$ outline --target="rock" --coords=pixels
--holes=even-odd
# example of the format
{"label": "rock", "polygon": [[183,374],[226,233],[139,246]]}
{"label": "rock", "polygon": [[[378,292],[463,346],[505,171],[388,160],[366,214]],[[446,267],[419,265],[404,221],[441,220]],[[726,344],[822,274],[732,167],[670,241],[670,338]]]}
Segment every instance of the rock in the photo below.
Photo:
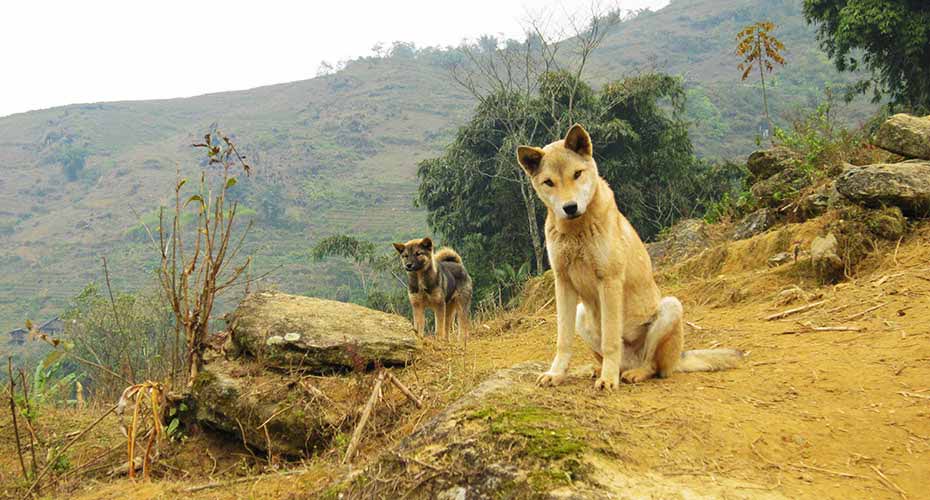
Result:
{"label": "rock", "polygon": [[663,232],[659,241],[647,245],[647,250],[654,264],[657,265],[666,261],[677,261],[693,253],[696,253],[710,245],[710,238],[707,232],[707,223],[700,219],[683,219]]}
{"label": "rock", "polygon": [[790,252],[781,252],[774,255],[768,259],[768,263],[769,267],[777,267],[788,263],[794,261],[794,254]]}
{"label": "rock", "polygon": [[[338,430],[338,426],[344,417],[331,402],[303,391],[296,380],[275,372],[266,371],[249,360],[227,360],[219,357],[204,365],[194,382],[192,392],[197,420],[208,427],[235,436],[235,441],[244,442],[251,448],[267,451],[269,439],[273,453],[295,457],[307,456],[315,450],[325,448]],[[267,438],[261,425],[267,421]],[[332,383],[346,384],[335,379]]]}
{"label": "rock", "polygon": [[768,178],[775,174],[787,169],[797,166],[797,159],[793,152],[787,148],[779,146],[773,148],[755,151],[747,158],[747,167],[756,181],[760,181]]}
{"label": "rock", "polygon": [[896,114],[891,117],[880,126],[875,137],[875,144],[884,149],[911,158],[918,158],[930,161],[930,117],[918,117],[906,114]]}
{"label": "rock", "polygon": [[843,277],[845,266],[838,254],[838,242],[836,237],[832,233],[828,233],[826,236],[814,238],[811,244],[811,259],[812,265],[819,278],[827,282],[837,281]]}
{"label": "rock", "polygon": [[835,180],[818,188],[812,193],[799,200],[797,213],[800,217],[802,221],[819,216],[826,212],[827,210],[835,208],[846,201],[836,189]]}
{"label": "rock", "polygon": [[352,369],[359,363],[366,365],[377,362],[387,366],[405,365],[410,362],[420,346],[411,324],[405,318],[352,304],[273,292],[258,292],[249,295],[227,318],[234,348],[250,355],[269,367],[281,369],[297,368],[315,372]]}
{"label": "rock", "polygon": [[840,175],[836,182],[836,189],[845,197],[854,203],[867,207],[898,206],[905,215],[923,217],[930,214],[930,162],[918,160],[892,164],[878,164],[849,168]]}
{"label": "rock", "polygon": [[770,228],[776,221],[776,214],[772,209],[763,208],[752,213],[746,216],[737,223],[734,228],[732,234],[731,239],[736,240],[746,239],[761,233]]}
{"label": "rock", "polygon": [[779,172],[763,180],[757,182],[751,186],[750,191],[761,207],[767,207],[776,208],[782,205],[787,201],[793,199],[799,191],[810,184],[811,179],[808,174],[797,168],[790,168]]}

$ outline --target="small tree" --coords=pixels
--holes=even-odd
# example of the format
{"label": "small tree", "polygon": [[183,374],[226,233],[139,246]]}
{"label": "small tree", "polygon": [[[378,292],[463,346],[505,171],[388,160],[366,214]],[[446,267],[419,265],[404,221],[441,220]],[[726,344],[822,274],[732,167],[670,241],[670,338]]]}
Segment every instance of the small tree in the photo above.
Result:
{"label": "small tree", "polygon": [[[218,295],[232,286],[248,267],[252,257],[247,257],[239,266],[231,267],[238,255],[251,224],[245,230],[235,244],[231,244],[238,203],[228,201],[227,193],[236,183],[235,171],[239,168],[248,176],[252,169],[227,136],[216,132],[205,135],[204,142],[192,146],[206,150],[208,168],[219,166],[219,175],[210,175],[217,179],[209,182],[207,171],[201,172],[199,191],[182,202],[182,189],[188,179],[179,178],[175,185],[175,204],[170,221],[166,221],[165,207],[159,212],[158,245],[161,262],[158,272],[161,287],[175,318],[175,345],[179,345],[179,338],[183,330],[187,349],[188,387],[192,384],[200,369],[209,331],[210,318]],[[193,234],[185,231],[182,221],[191,209],[195,212]],[[172,367],[172,383],[176,377],[177,367]],[[171,359],[177,359],[177,352]]]}
{"label": "small tree", "polygon": [[764,113],[767,125],[771,126],[765,83],[765,72],[771,73],[776,65],[784,65],[785,61],[781,53],[786,47],[772,33],[776,27],[774,23],[767,21],[763,21],[747,26],[737,34],[737,43],[736,54],[744,59],[738,65],[738,69],[742,71],[741,81],[747,80],[754,68],[758,67],[761,81],[764,107]]}

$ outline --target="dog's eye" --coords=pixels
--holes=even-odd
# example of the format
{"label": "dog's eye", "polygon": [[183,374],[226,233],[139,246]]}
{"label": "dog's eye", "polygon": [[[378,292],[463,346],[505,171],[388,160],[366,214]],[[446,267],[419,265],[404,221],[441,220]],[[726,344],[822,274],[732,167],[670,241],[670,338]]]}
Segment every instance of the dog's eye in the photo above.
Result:
{"label": "dog's eye", "polygon": [[574,179],[576,179],[576,180],[580,177],[583,172],[582,170],[579,170],[574,173]]}
{"label": "dog's eye", "polygon": [[546,180],[542,183],[550,187],[554,187],[554,183],[549,179]]}

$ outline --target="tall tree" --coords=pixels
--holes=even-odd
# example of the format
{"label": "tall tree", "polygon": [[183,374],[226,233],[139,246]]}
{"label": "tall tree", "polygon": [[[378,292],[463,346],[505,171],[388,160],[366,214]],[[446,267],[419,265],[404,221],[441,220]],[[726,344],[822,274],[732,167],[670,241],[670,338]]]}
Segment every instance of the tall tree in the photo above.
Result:
{"label": "tall tree", "polygon": [[753,69],[758,68],[761,82],[765,117],[767,126],[771,127],[765,82],[765,72],[771,73],[776,65],[784,65],[785,61],[780,52],[786,47],[772,33],[776,27],[774,23],[767,21],[763,21],[747,26],[737,34],[737,43],[736,54],[743,59],[738,65],[738,69],[743,72],[740,78],[744,81],[748,79]]}
{"label": "tall tree", "polygon": [[903,106],[917,112],[930,112],[930,18],[930,3],[924,0],[804,0],[804,14],[809,23],[817,23],[820,43],[840,71],[855,71],[863,67],[873,73],[872,81],[861,81],[856,88],[861,94],[872,88],[875,101],[887,96],[894,105]]}

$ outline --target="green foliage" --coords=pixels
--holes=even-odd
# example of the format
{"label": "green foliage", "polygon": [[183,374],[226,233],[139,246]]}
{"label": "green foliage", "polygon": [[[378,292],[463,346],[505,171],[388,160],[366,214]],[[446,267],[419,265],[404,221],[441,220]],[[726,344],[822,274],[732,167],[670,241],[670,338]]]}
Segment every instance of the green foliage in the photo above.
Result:
{"label": "green foliage", "polygon": [[[29,407],[34,411],[47,404],[57,403],[71,395],[77,376],[75,372],[65,373],[65,367],[60,359],[51,355],[44,362],[36,366],[31,382],[31,389],[29,393],[30,402]],[[29,420],[36,420],[33,415]]]}
{"label": "green foliage", "polygon": [[828,91],[826,99],[811,112],[796,111],[788,116],[790,128],[786,129],[775,127],[775,143],[788,148],[795,152],[801,160],[798,167],[812,179],[818,177],[837,173],[843,162],[847,161],[862,147],[866,137],[862,130],[850,130],[838,124],[834,110],[833,93]]}
{"label": "green foliage", "polygon": [[510,304],[512,300],[520,295],[526,282],[531,276],[529,262],[525,262],[517,268],[508,263],[504,263],[499,266],[492,269],[493,275],[497,283],[499,290],[499,298],[501,302]]}
{"label": "green foliage", "polygon": [[[83,381],[85,388],[98,397],[113,399],[124,389],[126,380],[161,380],[170,375],[174,336],[174,325],[170,310],[158,294],[153,291],[115,294],[111,303],[109,295],[91,282],[73,299],[71,307],[62,317],[65,323],[65,344],[60,347],[68,358],[88,360],[104,369],[87,366],[90,371]],[[117,378],[112,374],[119,374],[123,379]]]}
{"label": "green foliage", "polygon": [[82,171],[84,170],[89,152],[85,147],[78,145],[69,140],[56,145],[46,156],[44,160],[45,163],[56,163],[61,165],[62,171],[67,181],[71,182],[76,181],[80,178]]}
{"label": "green foliage", "polygon": [[930,111],[930,74],[927,67],[930,60],[930,3],[917,0],[804,0],[804,14],[808,21],[818,24],[818,35],[821,45],[840,71],[855,71],[862,67],[872,72],[873,80],[860,82],[855,89],[866,93],[871,87],[876,102],[883,96],[889,97],[893,104],[917,111]]}

